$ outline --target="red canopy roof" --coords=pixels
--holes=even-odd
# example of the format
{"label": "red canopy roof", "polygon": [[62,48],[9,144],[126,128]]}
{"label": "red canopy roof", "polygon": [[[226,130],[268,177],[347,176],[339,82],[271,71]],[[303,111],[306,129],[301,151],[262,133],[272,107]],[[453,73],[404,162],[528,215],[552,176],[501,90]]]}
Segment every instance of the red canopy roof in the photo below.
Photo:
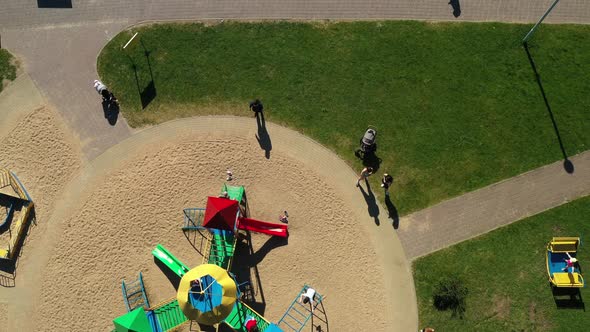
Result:
{"label": "red canopy roof", "polygon": [[229,230],[233,231],[239,206],[237,201],[226,198],[212,197],[208,197],[206,209],[203,224],[204,227],[218,229]]}

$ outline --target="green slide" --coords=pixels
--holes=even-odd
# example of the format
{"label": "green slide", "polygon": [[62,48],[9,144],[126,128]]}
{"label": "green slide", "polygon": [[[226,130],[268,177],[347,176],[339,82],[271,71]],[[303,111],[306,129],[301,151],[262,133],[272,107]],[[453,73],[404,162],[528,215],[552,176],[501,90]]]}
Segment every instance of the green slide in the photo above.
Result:
{"label": "green slide", "polygon": [[181,278],[185,273],[189,271],[189,268],[183,263],[175,257],[166,249],[160,244],[157,244],[156,248],[152,252],[153,255],[171,270]]}

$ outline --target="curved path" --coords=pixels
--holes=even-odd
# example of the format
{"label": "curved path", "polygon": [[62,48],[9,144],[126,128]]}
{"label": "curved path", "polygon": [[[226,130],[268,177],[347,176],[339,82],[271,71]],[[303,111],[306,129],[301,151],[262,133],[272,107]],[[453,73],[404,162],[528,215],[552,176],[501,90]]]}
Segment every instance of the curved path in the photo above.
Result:
{"label": "curved path", "polygon": [[[350,218],[351,222],[360,223],[370,237],[383,270],[383,291],[390,302],[382,306],[396,326],[388,326],[388,331],[416,331],[418,327],[417,306],[411,268],[407,261],[396,233],[389,223],[382,223],[377,227],[372,218],[367,215],[367,209],[362,194],[354,185],[356,175],[345,162],[336,155],[314,141],[292,130],[268,122],[266,127],[272,139],[273,149],[304,164],[306,168],[314,171],[333,188],[353,214]],[[46,265],[51,255],[49,248],[54,248],[64,227],[62,224],[73,211],[77,211],[92,192],[84,189],[99,184],[107,173],[117,169],[137,151],[143,148],[167,142],[178,137],[185,137],[190,134],[211,137],[243,137],[253,140],[258,128],[253,118],[231,117],[195,117],[168,122],[139,132],[109,149],[89,163],[81,173],[64,189],[64,195],[57,204],[51,218],[47,223],[50,227],[37,247],[45,250],[34,255],[34,262],[20,267],[22,275],[31,276],[27,283],[31,285],[40,285],[40,280],[43,276],[37,272],[40,267]],[[16,312],[25,313],[32,311],[30,302],[22,302]],[[32,326],[26,326],[29,322],[24,319],[19,321],[18,330],[29,331]],[[22,291],[24,296],[35,291],[25,287]],[[264,151],[260,150],[259,158],[264,158]]]}
{"label": "curved path", "polygon": [[[398,19],[535,22],[554,0],[453,0],[455,10],[444,0],[249,0],[245,1],[229,0],[208,1],[198,0],[100,0],[3,0],[0,9],[0,44],[21,58],[25,64],[25,69],[37,84],[46,98],[63,116],[72,130],[80,139],[85,156],[91,160],[111,146],[128,137],[132,132],[122,118],[113,128],[104,118],[99,99],[92,87],[92,82],[96,77],[96,56],[104,45],[117,33],[127,26],[140,22],[152,20],[263,19]],[[585,0],[567,0],[559,4],[547,19],[547,22],[564,23],[590,23],[590,3]],[[40,8],[60,4],[66,8]]]}

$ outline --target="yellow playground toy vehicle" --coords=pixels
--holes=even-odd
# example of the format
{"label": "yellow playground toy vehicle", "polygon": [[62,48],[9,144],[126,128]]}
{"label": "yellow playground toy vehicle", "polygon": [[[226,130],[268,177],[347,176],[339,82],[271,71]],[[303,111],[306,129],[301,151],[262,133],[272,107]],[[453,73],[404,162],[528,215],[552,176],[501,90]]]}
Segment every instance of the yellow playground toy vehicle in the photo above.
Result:
{"label": "yellow playground toy vehicle", "polygon": [[565,288],[579,288],[584,287],[585,283],[580,270],[578,261],[576,257],[578,248],[580,241],[580,237],[554,237],[547,245],[546,262],[550,284],[554,287]]}

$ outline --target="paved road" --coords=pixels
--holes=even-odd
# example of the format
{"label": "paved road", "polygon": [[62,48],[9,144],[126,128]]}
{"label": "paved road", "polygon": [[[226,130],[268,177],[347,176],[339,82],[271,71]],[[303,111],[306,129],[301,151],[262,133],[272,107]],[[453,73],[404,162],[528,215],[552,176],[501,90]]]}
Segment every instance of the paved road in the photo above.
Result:
{"label": "paved road", "polygon": [[[394,19],[448,20],[531,22],[536,20],[554,0],[453,0],[459,7],[461,11],[454,11],[448,0],[124,0],[3,0],[0,10],[0,24],[4,27],[30,27],[36,25],[48,25],[98,22],[123,20],[131,23],[142,20],[197,19],[217,18],[250,19]],[[565,0],[560,3],[548,20],[553,22],[590,23],[590,4],[585,0]],[[71,4],[71,8],[37,8],[39,3]],[[452,13],[459,14],[457,18]]]}

